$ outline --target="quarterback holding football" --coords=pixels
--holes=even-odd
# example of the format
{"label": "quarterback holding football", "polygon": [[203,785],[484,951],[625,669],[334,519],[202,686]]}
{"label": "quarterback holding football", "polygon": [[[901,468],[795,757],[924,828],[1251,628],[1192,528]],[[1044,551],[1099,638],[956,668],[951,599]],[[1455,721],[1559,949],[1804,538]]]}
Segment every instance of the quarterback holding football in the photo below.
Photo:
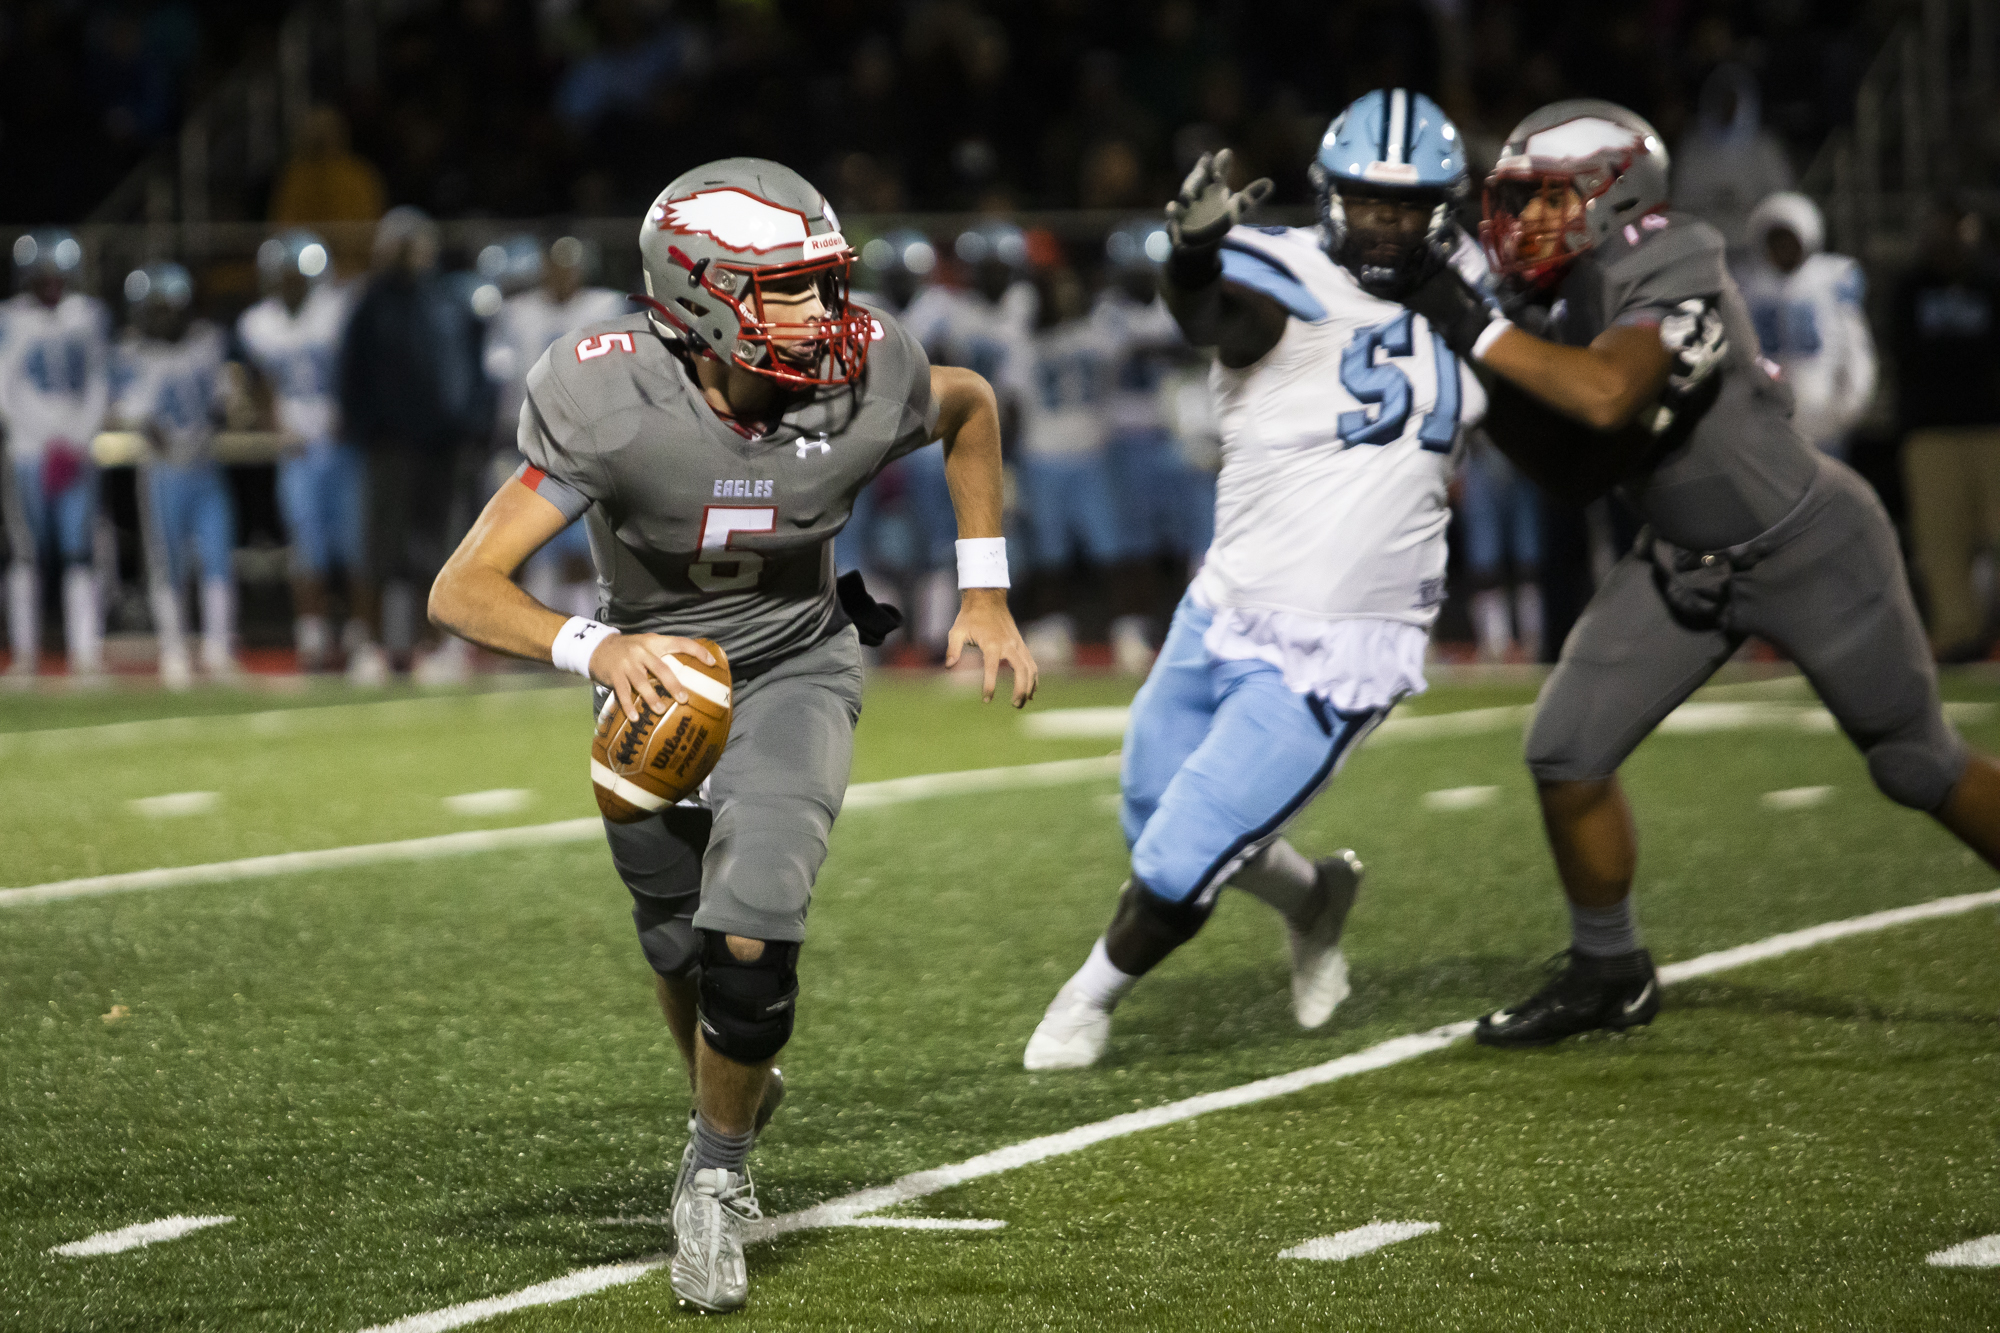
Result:
{"label": "quarterback holding football", "polygon": [[[850,249],[821,193],[776,162],[737,157],[692,169],[662,191],[641,227],[645,309],[556,339],[529,374],[518,433],[524,464],[488,505],[432,589],[431,617],[472,642],[586,675],[599,686],[600,754],[617,711],[630,726],[607,757],[686,756],[695,741],[656,735],[681,708],[693,736],[711,723],[728,737],[695,802],[669,802],[658,788],[595,770],[613,860],[633,899],[635,924],[696,1097],[691,1135],[674,1189],[672,1287],[681,1301],[708,1312],[738,1308],[747,1300],[742,1229],[760,1216],[745,1156],[784,1092],[773,1061],[792,1033],[807,902],[845,793],[862,693],[861,642],[879,642],[886,616],[851,576],[836,589],[831,548],[862,486],[891,461],[940,438],[959,529],[960,610],[949,637],[950,661],[977,647],[989,701],[1004,663],[1017,707],[1033,696],[1037,672],[1007,608],[999,420],[991,388],[971,371],[934,367],[892,315],[849,302]],[[579,516],[586,519],[600,589],[600,618],[566,617],[535,602],[511,580],[524,561]]]}

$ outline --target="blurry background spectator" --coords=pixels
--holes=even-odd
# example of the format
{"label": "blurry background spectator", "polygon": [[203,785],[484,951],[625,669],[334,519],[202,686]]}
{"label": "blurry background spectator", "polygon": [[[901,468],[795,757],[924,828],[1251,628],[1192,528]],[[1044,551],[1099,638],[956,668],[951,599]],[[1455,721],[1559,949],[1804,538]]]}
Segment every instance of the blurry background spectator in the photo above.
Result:
{"label": "blurry background spectator", "polygon": [[1929,217],[1921,259],[1900,285],[1892,306],[1891,336],[1899,368],[1899,398],[1913,549],[1928,597],[1932,643],[1941,660],[1962,662],[1985,655],[1992,585],[1983,596],[1974,592],[1974,559],[1992,555],[2000,538],[2000,274],[1982,247],[1982,220],[1953,201],[1937,203]]}
{"label": "blurry background spectator", "polygon": [[1793,182],[1793,170],[1780,140],[1762,124],[1760,90],[1750,69],[1732,62],[1715,67],[1702,87],[1696,119],[1671,160],[1674,207],[1704,219],[1720,231],[1732,253],[1743,249],[1749,212],[1754,204],[1768,194],[1789,189]]}
{"label": "blurry background spectator", "polygon": [[385,188],[380,171],[351,149],[347,122],[340,112],[330,107],[317,106],[306,115],[295,148],[280,177],[272,199],[269,219],[276,224],[314,224],[330,222],[372,222],[382,216],[385,205]]}
{"label": "blurry background spectator", "polygon": [[1848,256],[1823,253],[1824,225],[1819,208],[1803,194],[1782,191],[1763,200],[1748,217],[1746,250],[1734,270],[1757,330],[1762,354],[1779,367],[1794,396],[1794,424],[1805,439],[1836,458],[1846,456],[1848,435],[1868,410],[1877,384],[1877,360],[1864,306],[1865,278],[1858,261]]}
{"label": "blurry background spectator", "polygon": [[[366,453],[369,578],[377,591],[374,620],[378,643],[358,649],[349,673],[362,681],[380,681],[388,668],[380,643],[400,651],[413,646],[412,631],[432,578],[447,554],[453,503],[483,462],[491,412],[479,326],[470,308],[437,274],[439,240],[435,224],[420,211],[406,206],[391,210],[376,227],[375,270],[351,317],[341,354],[340,398],[345,434]],[[449,677],[464,670],[463,651],[454,650],[435,667],[420,661],[420,675]],[[426,648],[438,643],[426,620],[421,635]]]}

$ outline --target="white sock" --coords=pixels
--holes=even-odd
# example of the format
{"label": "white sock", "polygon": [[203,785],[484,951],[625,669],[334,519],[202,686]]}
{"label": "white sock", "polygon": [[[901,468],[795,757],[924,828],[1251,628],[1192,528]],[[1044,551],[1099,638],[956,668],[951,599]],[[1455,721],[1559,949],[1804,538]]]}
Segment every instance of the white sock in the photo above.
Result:
{"label": "white sock", "polygon": [[162,658],[174,654],[186,657],[186,630],[178,591],[161,583],[149,589],[148,600]]}
{"label": "white sock", "polygon": [[103,669],[101,609],[96,574],[88,567],[74,566],[65,571],[63,588],[66,636],[69,646],[69,662],[74,673],[95,674]]}
{"label": "white sock", "polygon": [[17,558],[9,565],[7,586],[9,639],[15,670],[30,673],[37,669],[39,652],[39,580],[37,568],[31,563]]}
{"label": "white sock", "polygon": [[1541,660],[1545,622],[1541,592],[1538,584],[1530,582],[1517,585],[1514,596],[1514,609],[1518,638],[1524,653],[1531,662]]}
{"label": "white sock", "polygon": [[1139,978],[1116,967],[1109,958],[1104,938],[1099,937],[1082,966],[1062,988],[1064,994],[1083,998],[1101,1010],[1110,1011]]}
{"label": "white sock", "polygon": [[1502,661],[1511,640],[1511,628],[1506,593],[1501,589],[1489,589],[1475,594],[1470,609],[1478,644],[1478,656],[1485,661]]}
{"label": "white sock", "polygon": [[1317,873],[1313,864],[1281,837],[1270,844],[1260,854],[1244,864],[1228,881],[1228,885],[1249,893],[1289,918],[1296,918],[1312,901],[1312,892],[1317,882]]}
{"label": "white sock", "polygon": [[231,652],[236,622],[235,590],[232,582],[224,578],[203,582],[201,589],[201,602],[204,668],[212,672],[226,670],[231,664]]}
{"label": "white sock", "polygon": [[328,618],[322,615],[300,615],[295,618],[295,645],[302,669],[324,666],[331,648],[331,628]]}

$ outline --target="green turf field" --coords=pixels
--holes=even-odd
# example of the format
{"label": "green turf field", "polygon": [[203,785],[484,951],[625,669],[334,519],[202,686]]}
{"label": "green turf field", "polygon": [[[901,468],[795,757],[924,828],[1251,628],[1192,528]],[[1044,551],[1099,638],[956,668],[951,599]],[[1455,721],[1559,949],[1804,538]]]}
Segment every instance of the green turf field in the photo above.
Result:
{"label": "green turf field", "polygon": [[[1095,1145],[915,1200],[893,1216],[1004,1221],[986,1231],[802,1230],[753,1249],[747,1329],[1992,1328],[2000,1325],[2000,1269],[1937,1269],[1924,1256],[2000,1229],[2000,913],[1990,908],[1865,935],[1675,986],[1651,1031],[1522,1055],[1458,1045],[1388,1068]],[[607,856],[589,842],[0,908],[0,1327],[29,1330],[294,1329],[348,1333],[658,1252],[687,1101]],[[1347,939],[1357,992],[1325,1030],[1304,1035],[1289,1020],[1282,935],[1268,910],[1238,897],[1120,1008],[1109,1059],[1085,1073],[1027,1075],[1018,1056],[1041,1009],[1096,936],[1122,874],[1113,780],[913,801],[844,815],[815,903],[788,1103],[754,1157],[765,1214],[776,1216],[1031,1138],[1319,1063],[1520,998],[1565,934],[1514,732],[1383,735],[1294,828],[1309,855],[1356,845],[1371,871]],[[0,698],[0,886],[588,816],[586,694],[560,688],[352,703],[346,693]],[[2000,883],[1932,824],[1879,798],[1844,740],[1786,719],[1807,696],[1782,680],[1718,687],[1703,701],[1757,704],[1756,725],[1657,736],[1627,766],[1642,835],[1640,919],[1662,961]],[[1016,715],[936,680],[874,682],[858,740],[856,781],[1106,754],[1114,739],[1035,739]],[[661,1273],[477,1326],[511,1330],[628,1330],[684,1322]],[[171,1215],[232,1215],[235,1221],[125,1253],[70,1259],[50,1247]],[[1278,1258],[1301,1242],[1388,1220],[1441,1228],[1343,1263]],[[1506,683],[1435,688],[1416,711],[1434,714],[1527,701],[1530,687]],[[1050,680],[1037,709],[1119,704],[1129,681]],[[528,792],[510,814],[455,815],[442,798],[492,788]],[[192,790],[217,793],[207,813],[148,818],[131,800]],[[1971,741],[2000,751],[2000,709],[1962,714]],[[1969,677],[1947,686],[1961,702],[2000,704],[2000,686]],[[1427,792],[1495,787],[1485,804],[1435,809]],[[1773,809],[1765,792],[1830,786],[1821,803]]]}

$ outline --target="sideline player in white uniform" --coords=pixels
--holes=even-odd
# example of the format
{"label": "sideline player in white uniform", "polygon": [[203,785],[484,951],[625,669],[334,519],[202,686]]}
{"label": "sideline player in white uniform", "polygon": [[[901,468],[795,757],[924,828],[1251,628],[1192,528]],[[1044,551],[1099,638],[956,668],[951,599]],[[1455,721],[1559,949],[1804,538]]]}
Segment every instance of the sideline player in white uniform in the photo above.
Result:
{"label": "sideline player in white uniform", "polygon": [[333,651],[326,575],[336,565],[344,571],[349,587],[348,643],[358,663],[370,660],[365,600],[365,522],[362,506],[366,462],[358,449],[338,438],[337,361],[354,294],[348,286],[332,281],[331,256],[324,242],[311,233],[294,229],[262,244],[257,266],[266,296],[239,317],[236,336],[249,362],[269,384],[278,429],[292,438],[278,465],[278,499],[290,542],[295,614],[295,641],[302,671],[324,670]]}
{"label": "sideline player in white uniform", "polygon": [[194,290],[191,275],[178,263],[155,263],[130,273],[123,286],[132,322],[113,354],[114,414],[122,425],[147,433],[154,450],[141,464],[139,498],[151,608],[158,638],[161,679],[171,689],[185,688],[193,677],[182,600],[190,546],[199,570],[203,670],[218,679],[234,675],[235,588],[232,563],[235,540],[234,506],[226,475],[213,453],[227,351],[225,334],[212,322],[191,318]]}
{"label": "sideline player in white uniform", "polygon": [[1108,1043],[1111,1009],[1138,979],[1201,928],[1226,883],[1246,890],[1284,914],[1292,951],[1294,1016],[1307,1029],[1324,1024],[1349,988],[1338,940],[1362,873],[1352,851],[1310,863],[1279,835],[1399,699],[1421,691],[1428,631],[1443,597],[1448,479],[1464,433],[1485,411],[1480,384],[1428,325],[1393,299],[1447,259],[1458,236],[1449,207],[1466,183],[1458,131],[1424,96],[1399,89],[1366,93],[1330,125],[1311,172],[1323,219],[1313,230],[1234,226],[1271,191],[1268,179],[1231,193],[1227,152],[1202,158],[1168,211],[1174,246],[1167,265],[1167,301],[1193,344],[1218,348],[1212,381],[1224,447],[1214,543],[1133,706],[1123,759],[1123,828],[1132,851],[1131,872],[1107,931],[1055,998],[1025,1049],[1030,1070],[1092,1065]]}
{"label": "sideline player in white uniform", "polygon": [[1823,252],[1824,224],[1819,208],[1803,194],[1783,192],[1766,197],[1751,213],[1748,225],[1750,256],[1732,269],[1751,314],[1763,355],[1780,367],[1794,399],[1793,425],[1803,437],[1829,456],[1844,458],[1849,434],[1869,408],[1877,380],[1877,358],[1864,307],[1865,277],[1855,258]]}
{"label": "sideline player in white uniform", "polygon": [[[549,244],[545,257],[537,250],[535,282],[507,299],[487,328],[485,369],[500,391],[496,422],[511,434],[526,395],[527,373],[552,343],[588,324],[621,317],[632,310],[627,296],[607,288],[585,285],[589,255],[582,240],[566,235]],[[582,615],[595,615],[597,595],[586,529],[580,519],[535,555],[524,572],[524,585],[541,603]]]}
{"label": "sideline player in white uniform", "polygon": [[82,245],[69,232],[53,228],[21,236],[12,249],[19,291],[0,308],[0,415],[7,433],[6,522],[13,546],[8,579],[9,636],[14,674],[34,674],[40,650],[40,569],[44,560],[59,560],[63,569],[63,604],[70,671],[81,675],[102,671],[102,601],[93,566],[93,530],[98,507],[98,475],[88,449],[108,407],[108,314],[100,301],[70,290],[82,262]]}

